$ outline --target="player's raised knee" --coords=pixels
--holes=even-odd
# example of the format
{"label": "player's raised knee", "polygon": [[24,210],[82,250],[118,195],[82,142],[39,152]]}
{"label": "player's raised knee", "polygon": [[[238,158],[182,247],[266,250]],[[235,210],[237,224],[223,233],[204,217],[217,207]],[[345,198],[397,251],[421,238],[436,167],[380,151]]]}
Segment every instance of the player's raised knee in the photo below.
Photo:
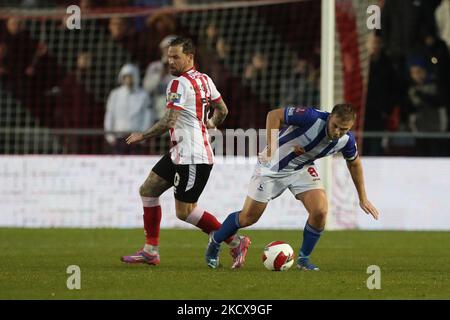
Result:
{"label": "player's raised knee", "polygon": [[181,211],[177,211],[176,214],[177,218],[183,221],[186,221],[188,216],[189,216],[189,213],[183,210],[179,210]]}
{"label": "player's raised knee", "polygon": [[194,209],[196,208],[196,204],[189,203],[185,203],[180,201],[176,201],[176,214],[177,218],[183,221],[187,221],[189,216],[191,215],[191,218],[196,218],[193,216],[199,216],[195,214]]}
{"label": "player's raised knee", "polygon": [[243,214],[241,213],[239,217],[239,224],[241,228],[244,228],[250,226],[254,224],[259,220],[259,216],[257,216],[249,214]]}

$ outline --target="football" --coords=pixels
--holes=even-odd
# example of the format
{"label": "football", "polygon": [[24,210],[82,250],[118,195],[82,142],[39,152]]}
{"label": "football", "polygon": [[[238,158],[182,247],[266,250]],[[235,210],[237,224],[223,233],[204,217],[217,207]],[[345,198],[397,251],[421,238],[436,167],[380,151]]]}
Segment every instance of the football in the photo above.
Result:
{"label": "football", "polygon": [[264,265],[268,270],[275,271],[284,271],[289,269],[293,265],[294,261],[294,252],[291,246],[287,243],[280,241],[274,241],[265,246],[264,251],[262,256],[262,260]]}

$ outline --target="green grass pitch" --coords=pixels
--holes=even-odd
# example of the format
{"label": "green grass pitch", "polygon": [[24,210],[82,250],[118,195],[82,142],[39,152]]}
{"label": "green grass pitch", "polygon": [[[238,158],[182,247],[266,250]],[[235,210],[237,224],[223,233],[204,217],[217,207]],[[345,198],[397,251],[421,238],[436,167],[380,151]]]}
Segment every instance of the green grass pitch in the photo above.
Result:
{"label": "green grass pitch", "polygon": [[[221,252],[223,268],[212,270],[206,267],[203,256],[207,241],[207,236],[197,230],[161,230],[160,246],[161,264],[155,267],[144,265],[125,265],[119,261],[119,256],[133,252],[143,243],[143,231],[134,229],[0,229],[0,299],[237,299],[287,300],[308,299],[450,299],[450,232],[370,232],[354,231],[326,232],[320,241],[313,255],[313,261],[321,268],[321,272],[304,272],[292,268],[285,272],[272,272],[265,269],[261,261],[262,248],[271,241],[280,240],[290,243],[297,254],[301,235],[301,231],[244,231],[253,239],[245,267],[235,271],[230,269],[231,261],[226,246]],[[68,276],[66,270],[69,265],[78,265],[81,269],[81,290],[67,290],[66,283]],[[369,290],[366,285],[369,265],[378,265],[381,269],[381,290]]]}

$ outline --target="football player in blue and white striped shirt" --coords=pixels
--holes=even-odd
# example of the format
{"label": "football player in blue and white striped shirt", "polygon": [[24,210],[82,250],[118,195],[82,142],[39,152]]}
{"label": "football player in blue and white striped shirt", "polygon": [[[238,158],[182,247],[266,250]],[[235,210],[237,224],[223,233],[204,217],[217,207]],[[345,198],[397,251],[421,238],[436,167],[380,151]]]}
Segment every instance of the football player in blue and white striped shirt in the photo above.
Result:
{"label": "football player in blue and white striped shirt", "polygon": [[[288,188],[294,196],[303,203],[309,215],[303,234],[303,241],[297,261],[298,268],[305,270],[319,270],[319,268],[310,262],[309,258],[323,231],[325,226],[328,208],[326,195],[314,161],[321,158],[340,152],[346,160],[348,168],[359,196],[361,208],[367,213],[378,219],[379,214],[377,210],[368,199],[365,191],[362,164],[358,155],[357,146],[353,135],[350,131],[356,119],[356,115],[352,106],[348,104],[339,104],[334,107],[331,113],[304,107],[290,107],[277,109],[268,113],[266,126],[267,134],[267,147],[260,155],[259,160],[249,186],[249,191],[242,210],[231,214],[226,218],[220,229],[212,233],[206,253],[206,261],[209,267],[216,268],[219,264],[219,251],[221,242],[237,232],[241,228],[247,227],[257,222],[263,213],[269,201],[278,197]],[[241,250],[241,258],[235,260],[234,268],[241,267],[244,262],[247,250]]]}

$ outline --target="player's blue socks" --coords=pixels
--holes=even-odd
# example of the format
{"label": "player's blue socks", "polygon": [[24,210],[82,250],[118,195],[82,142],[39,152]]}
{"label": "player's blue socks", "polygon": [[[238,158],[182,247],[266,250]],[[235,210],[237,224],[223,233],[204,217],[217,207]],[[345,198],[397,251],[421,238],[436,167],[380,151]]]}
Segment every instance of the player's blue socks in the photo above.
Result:
{"label": "player's blue socks", "polygon": [[213,241],[219,244],[224,241],[237,232],[240,227],[239,222],[239,218],[240,210],[239,212],[235,212],[230,214],[225,220],[222,224],[221,228],[213,233]]}
{"label": "player's blue socks", "polygon": [[299,258],[301,258],[308,259],[323,232],[323,229],[319,230],[313,227],[307,222],[304,229],[303,236],[303,242],[300,251]]}

